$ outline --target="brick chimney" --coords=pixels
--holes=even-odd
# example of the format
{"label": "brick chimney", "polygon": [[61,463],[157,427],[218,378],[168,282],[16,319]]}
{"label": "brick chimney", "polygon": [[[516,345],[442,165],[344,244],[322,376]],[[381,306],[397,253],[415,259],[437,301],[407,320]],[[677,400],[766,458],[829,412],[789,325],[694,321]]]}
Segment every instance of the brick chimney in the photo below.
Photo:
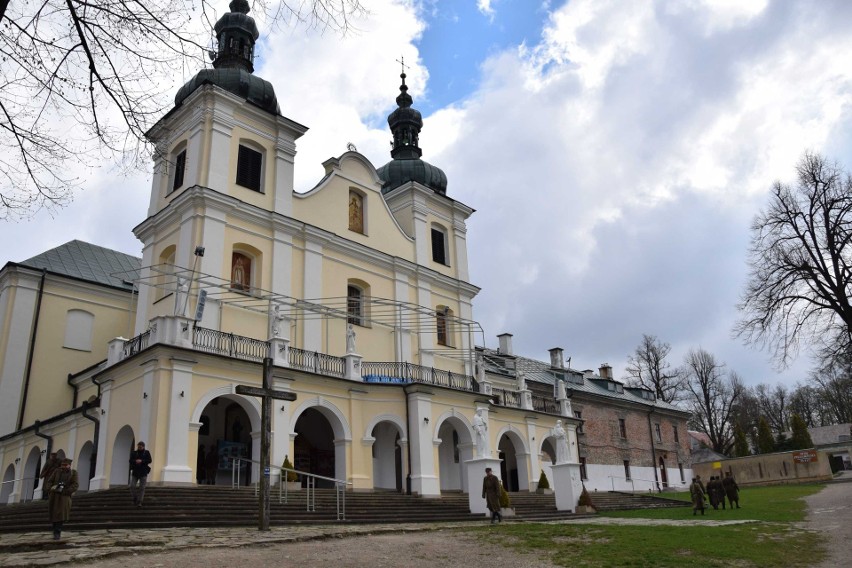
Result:
{"label": "brick chimney", "polygon": [[612,372],[612,367],[607,363],[602,363],[599,369],[599,373],[600,377],[612,380],[613,379]]}
{"label": "brick chimney", "polygon": [[513,356],[512,339],[512,334],[508,333],[504,333],[499,335],[498,334],[499,346],[499,351],[501,355]]}

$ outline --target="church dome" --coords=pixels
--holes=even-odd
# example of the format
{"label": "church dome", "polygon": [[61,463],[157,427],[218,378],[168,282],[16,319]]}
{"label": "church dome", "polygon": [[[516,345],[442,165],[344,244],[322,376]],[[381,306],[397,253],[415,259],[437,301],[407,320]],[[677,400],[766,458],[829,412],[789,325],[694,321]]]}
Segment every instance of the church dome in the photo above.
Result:
{"label": "church dome", "polygon": [[247,0],[232,0],[229,6],[231,11],[223,15],[214,26],[217,39],[217,50],[211,53],[214,68],[201,70],[179,89],[175,97],[175,105],[179,105],[196,90],[203,85],[210,84],[218,86],[273,114],[280,114],[280,109],[271,83],[253,74],[254,45],[259,35],[254,19],[248,15],[249,7]]}
{"label": "church dome", "polygon": [[423,124],[421,113],[411,106],[413,102],[405,83],[406,73],[400,74],[402,81],[399,94],[396,99],[398,106],[388,117],[388,123],[393,134],[393,138],[390,162],[378,168],[377,172],[383,183],[382,192],[387,193],[404,184],[411,181],[417,182],[442,195],[446,195],[447,177],[441,169],[421,159],[422,151],[419,146],[419,134]]}

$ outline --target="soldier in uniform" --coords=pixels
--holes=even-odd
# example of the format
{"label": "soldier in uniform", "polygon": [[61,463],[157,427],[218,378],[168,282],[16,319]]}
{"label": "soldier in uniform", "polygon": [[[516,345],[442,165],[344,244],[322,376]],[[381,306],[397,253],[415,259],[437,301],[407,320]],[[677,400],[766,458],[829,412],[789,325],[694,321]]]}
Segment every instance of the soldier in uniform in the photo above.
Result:
{"label": "soldier in uniform", "polygon": [[696,516],[699,509],[704,516],[705,512],[704,503],[705,498],[705,494],[703,486],[697,477],[692,480],[690,488],[690,492],[693,505],[693,515]]}
{"label": "soldier in uniform", "polygon": [[487,507],[491,513],[491,525],[497,521],[502,522],[502,516],[500,510],[500,506],[501,484],[499,478],[492,474],[492,468],[485,468],[486,475],[483,481],[482,497],[486,499]]}
{"label": "soldier in uniform", "polygon": [[72,459],[62,459],[59,468],[53,471],[47,480],[46,485],[49,491],[49,516],[52,526],[54,540],[60,540],[64,522],[69,520],[72,502],[72,496],[78,488],[78,473],[71,468]]}
{"label": "soldier in uniform", "polygon": [[732,509],[734,508],[734,503],[736,503],[736,508],[740,508],[738,494],[738,486],[730,471],[726,473],[726,475],[722,482],[724,490],[727,495],[729,503]]}

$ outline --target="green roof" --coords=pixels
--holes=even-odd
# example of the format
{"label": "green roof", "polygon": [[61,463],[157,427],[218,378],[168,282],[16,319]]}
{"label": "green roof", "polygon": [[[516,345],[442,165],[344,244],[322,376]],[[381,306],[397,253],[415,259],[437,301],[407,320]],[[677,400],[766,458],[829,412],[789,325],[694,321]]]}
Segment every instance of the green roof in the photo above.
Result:
{"label": "green roof", "polygon": [[108,286],[129,290],[133,287],[132,281],[137,278],[141,265],[141,259],[124,253],[77,240],[73,240],[17,264],[37,269],[45,269],[49,272]]}

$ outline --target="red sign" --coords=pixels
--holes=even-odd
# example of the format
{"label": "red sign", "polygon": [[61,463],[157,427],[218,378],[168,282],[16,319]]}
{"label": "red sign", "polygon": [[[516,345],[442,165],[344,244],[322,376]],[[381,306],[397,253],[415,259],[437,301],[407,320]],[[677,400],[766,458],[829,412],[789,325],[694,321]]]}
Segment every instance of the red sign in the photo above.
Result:
{"label": "red sign", "polygon": [[818,461],[817,452],[814,450],[803,450],[794,452],[793,453],[793,458],[794,462],[799,463],[809,463]]}

